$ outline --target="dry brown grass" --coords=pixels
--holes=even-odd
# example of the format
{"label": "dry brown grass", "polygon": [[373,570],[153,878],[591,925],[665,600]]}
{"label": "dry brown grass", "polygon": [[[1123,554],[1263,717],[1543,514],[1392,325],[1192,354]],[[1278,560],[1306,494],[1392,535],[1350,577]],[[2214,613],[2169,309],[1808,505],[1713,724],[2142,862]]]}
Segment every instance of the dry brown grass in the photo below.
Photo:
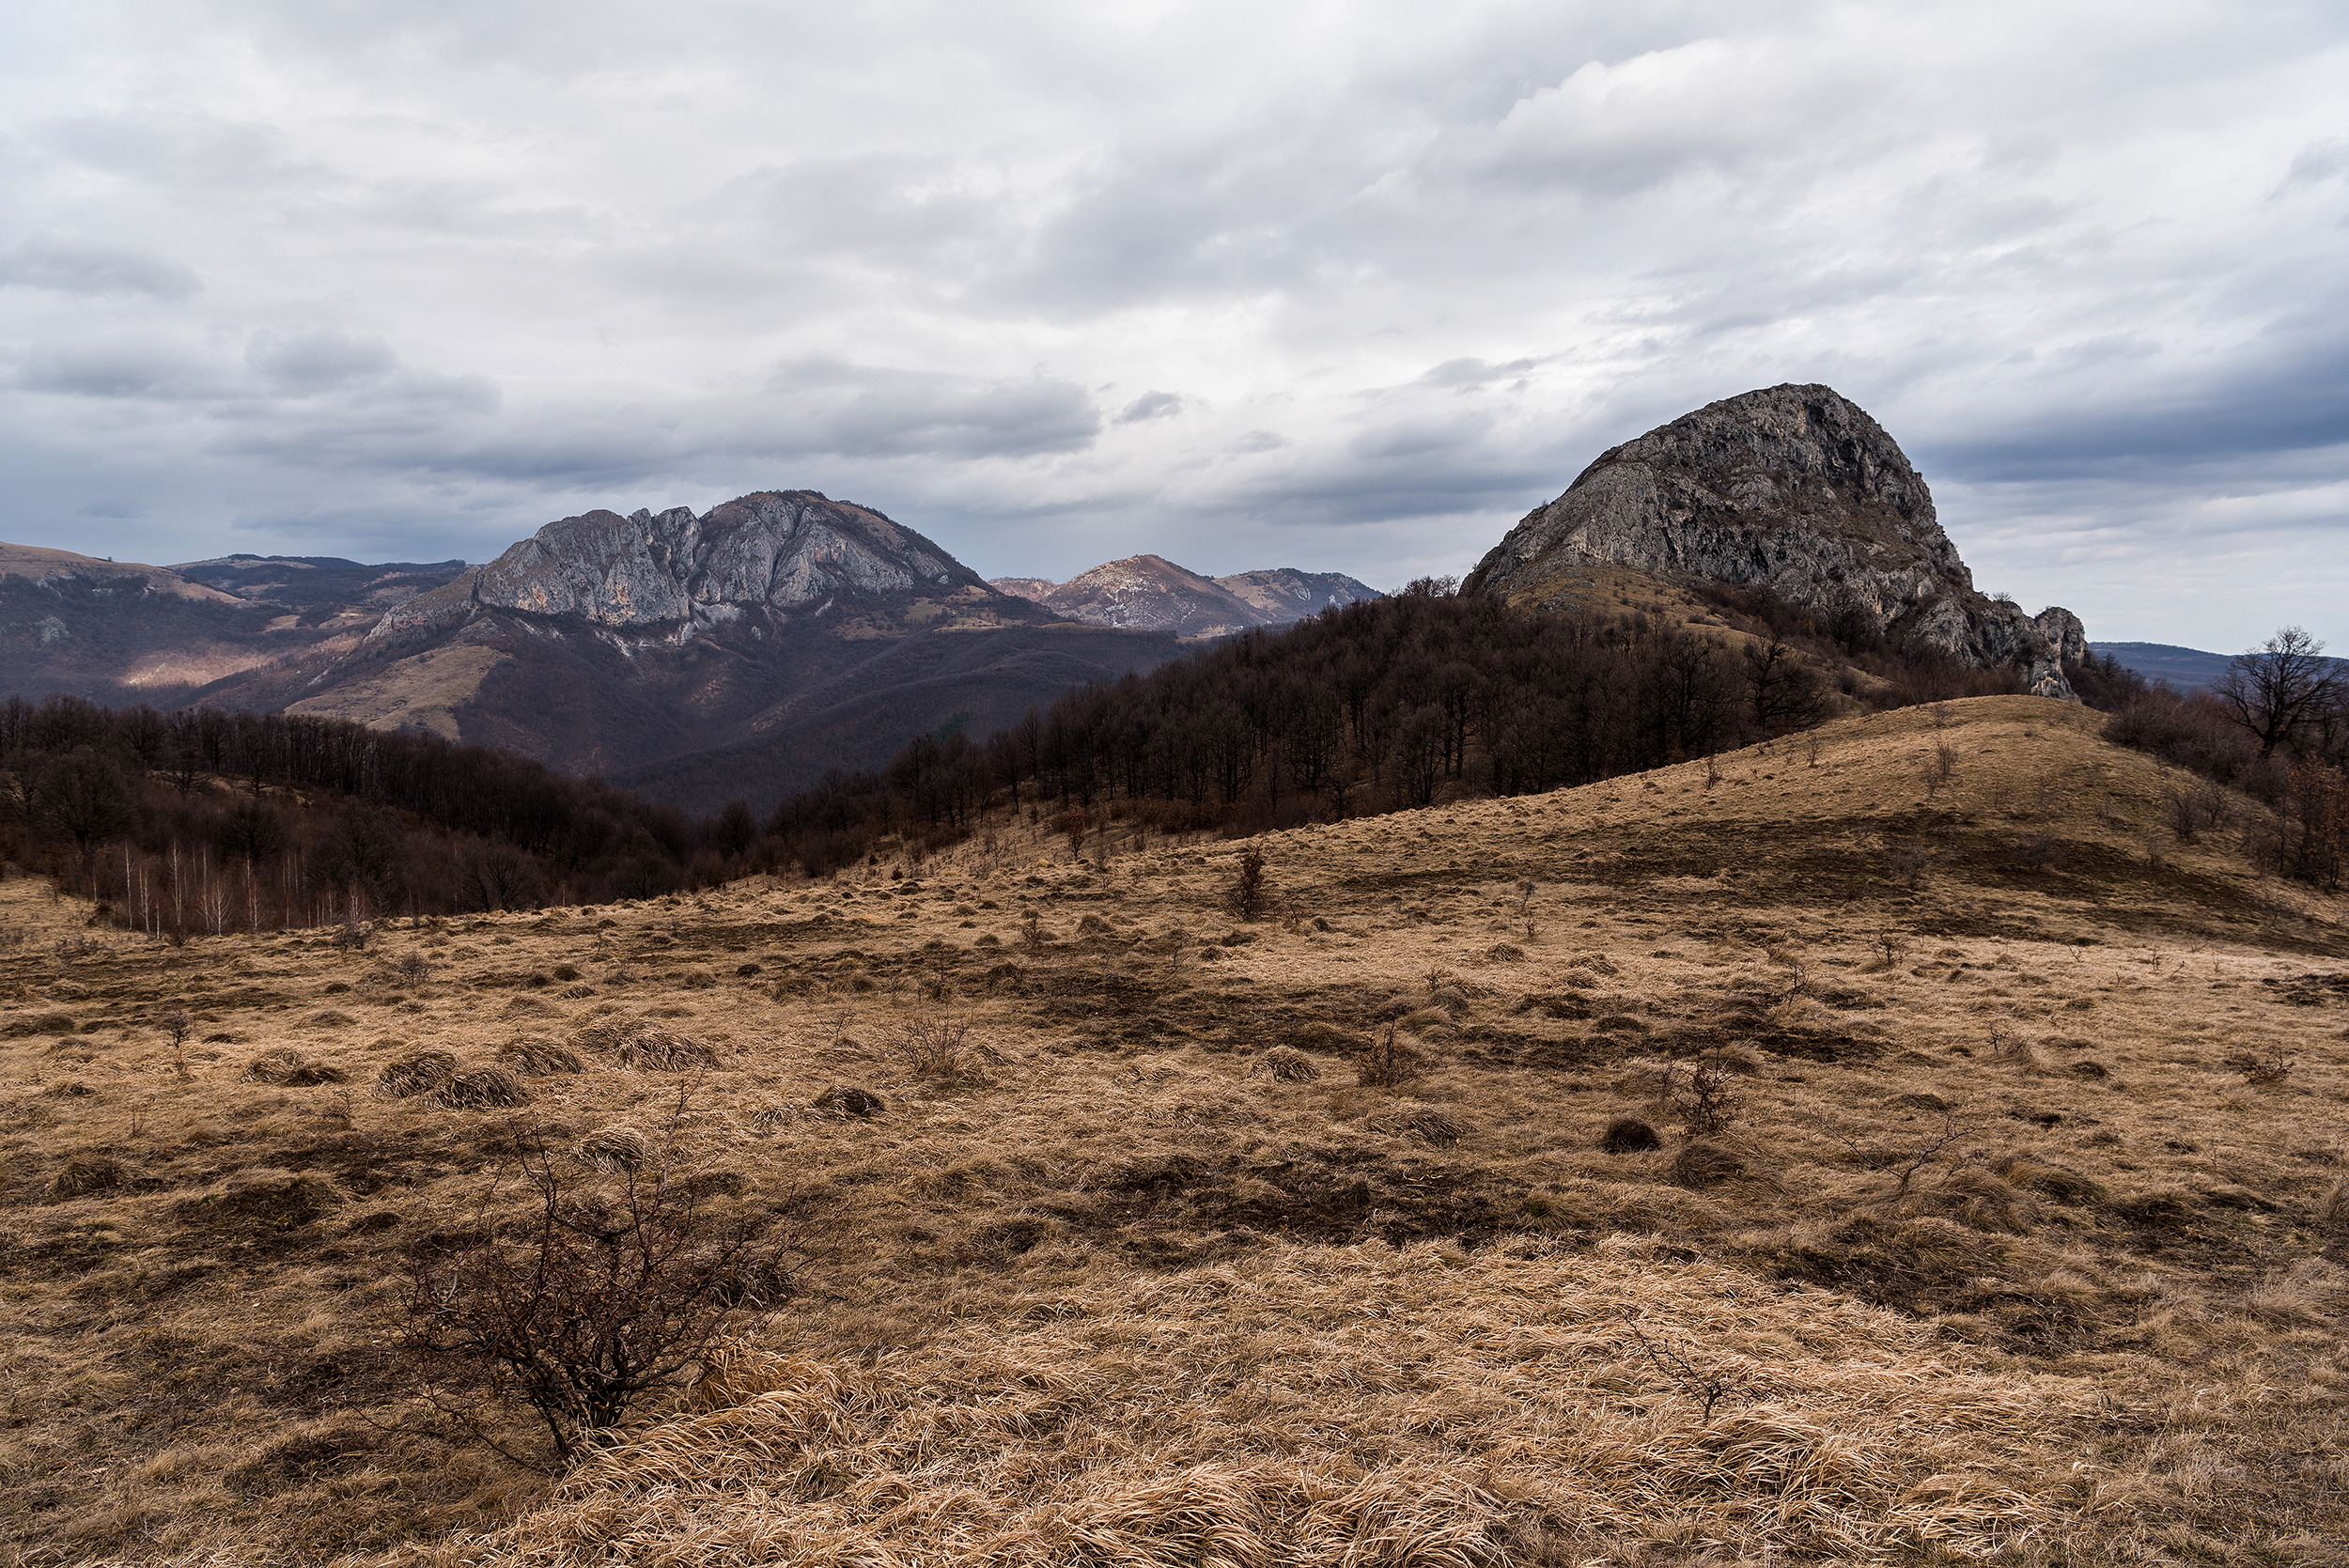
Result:
{"label": "dry brown grass", "polygon": [[[1,1474],[23,1561],[625,1560],[1193,1561],[1617,1563],[2001,1555],[2015,1563],[2328,1562],[2349,1529],[2345,1487],[2349,1012],[2340,901],[2261,877],[2215,828],[2146,857],[2176,780],[2093,738],[2094,716],[2028,699],[1983,699],[1834,724],[1809,738],[1579,791],[1265,835],[1266,873],[1315,919],[1221,936],[1236,846],[1173,844],[1080,866],[1044,826],[1007,825],[894,881],[886,865],[840,880],[387,931],[364,954],[327,934],[78,946],[87,910],[0,882],[0,924],[28,934],[0,959]],[[382,1351],[408,1249],[452,1246],[507,1217],[482,1194],[532,1134],[618,1170],[694,1082],[683,1154],[736,1197],[828,1234],[804,1299],[753,1324],[689,1405],[651,1411],[628,1449],[551,1494],[495,1461],[398,1432],[405,1385]],[[1604,1153],[1603,1135],[1709,1059],[1741,1106],[1705,1136]],[[922,1073],[895,1045],[946,1010],[991,1052],[982,1073]],[[1762,1391],[1702,1411],[1626,1331],[1620,1309],[1692,1366]],[[450,1107],[443,1086],[505,1072],[528,1103]],[[1930,846],[1916,890],[1887,873],[1890,846]],[[260,1061],[337,1070],[346,1083],[274,1081]],[[518,1039],[517,997],[568,1017]],[[2061,860],[2017,864],[2012,846],[2044,832]],[[568,964],[594,995],[541,1001]],[[192,1014],[182,1077],[163,1019]],[[1382,1087],[1389,1030],[1413,1059]]]}

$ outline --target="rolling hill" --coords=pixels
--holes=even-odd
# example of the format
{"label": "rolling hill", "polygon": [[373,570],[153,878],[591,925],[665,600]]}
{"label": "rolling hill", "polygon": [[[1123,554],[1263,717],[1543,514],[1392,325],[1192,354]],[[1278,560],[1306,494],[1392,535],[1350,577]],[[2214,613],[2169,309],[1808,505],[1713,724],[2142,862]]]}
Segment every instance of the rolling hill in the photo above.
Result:
{"label": "rolling hill", "polygon": [[[2336,1114],[2349,1093],[2342,900],[2265,877],[2222,835],[2175,836],[2160,763],[2099,739],[2099,715],[2033,697],[1986,697],[1841,721],[1810,735],[1588,786],[1203,845],[1112,816],[1082,838],[1001,815],[960,848],[813,882],[757,878],[699,896],[427,924],[362,952],[317,934],[92,943],[81,903],[0,882],[8,1117],[0,1137],[12,1420],[0,1438],[21,1549],[72,1560],[417,1561],[547,1565],[638,1561],[1286,1563],[1542,1565],[1591,1561],[2327,1562],[2349,1529],[2336,1460],[2349,1436],[2349,1202]],[[567,1477],[535,1476],[420,1405],[408,1272],[531,1231],[524,1191],[498,1174],[534,1146],[584,1195],[619,1193],[631,1168],[693,1193],[709,1226],[786,1227],[794,1285],[662,1386]],[[465,1411],[524,1458],[541,1429],[485,1385]],[[1273,903],[1252,923],[1226,904],[1252,852]],[[176,1004],[194,1016],[184,1052],[164,1027]]]}

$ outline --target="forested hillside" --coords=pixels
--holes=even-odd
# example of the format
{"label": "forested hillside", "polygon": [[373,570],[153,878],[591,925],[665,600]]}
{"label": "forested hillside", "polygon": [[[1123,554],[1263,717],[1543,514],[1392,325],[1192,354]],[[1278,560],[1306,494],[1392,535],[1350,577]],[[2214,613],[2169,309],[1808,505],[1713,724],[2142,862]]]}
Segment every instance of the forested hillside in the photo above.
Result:
{"label": "forested hillside", "polygon": [[0,706],[0,856],[100,903],[100,919],[158,935],[221,932],[646,896],[739,872],[757,835],[747,810],[704,825],[602,784],[568,778],[524,757],[421,733],[380,733],[342,720],[196,709],[165,714],[145,707],[113,712],[68,696],[34,703],[14,696]]}
{"label": "forested hillside", "polygon": [[[1446,797],[1532,794],[1703,756],[1810,726],[1841,710],[2022,691],[2023,672],[1969,670],[1940,652],[1890,644],[1869,616],[1822,619],[1762,589],[1707,588],[1710,613],[1695,618],[1529,613],[1430,579],[1392,598],[1344,606],[1278,632],[1251,631],[1141,677],[1076,691],[990,737],[917,737],[878,773],[842,774],[780,803],[770,829],[811,873],[845,862],[886,832],[913,832],[933,845],[959,837],[991,799],[1093,812],[1105,803],[1145,825],[1244,831],[1427,805]],[[2123,675],[2092,660],[2079,672],[2092,701]]]}

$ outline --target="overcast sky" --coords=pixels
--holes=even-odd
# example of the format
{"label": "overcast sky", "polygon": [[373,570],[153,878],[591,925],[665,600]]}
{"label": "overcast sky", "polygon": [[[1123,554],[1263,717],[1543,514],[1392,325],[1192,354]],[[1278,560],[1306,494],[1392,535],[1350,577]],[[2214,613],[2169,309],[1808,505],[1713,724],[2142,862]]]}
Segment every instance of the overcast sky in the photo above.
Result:
{"label": "overcast sky", "polygon": [[0,537],[163,563],[237,551],[483,560],[549,520],[594,507],[707,506],[754,489],[811,488],[880,507],[988,574],[1066,575],[1142,550],[1216,574],[1277,564],[1349,572],[1378,585],[1466,567],[1602,449],[1709,400],[1783,381],[1827,381],[1877,416],[1920,467],[1979,586],[2078,610],[2094,636],[2234,649],[2295,620],[2349,652],[2349,17],[2340,4],[609,4],[595,0],[81,0],[0,11]]}

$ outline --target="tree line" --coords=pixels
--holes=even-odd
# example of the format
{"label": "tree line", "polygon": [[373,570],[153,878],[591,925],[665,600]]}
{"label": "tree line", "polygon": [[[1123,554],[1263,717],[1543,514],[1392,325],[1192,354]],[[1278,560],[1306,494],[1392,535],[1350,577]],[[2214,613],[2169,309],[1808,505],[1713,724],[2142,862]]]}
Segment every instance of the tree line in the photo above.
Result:
{"label": "tree line", "polygon": [[2181,691],[2123,671],[2107,706],[2115,711],[2105,737],[2249,796],[2265,813],[2242,825],[2227,823],[2219,797],[2175,787],[2170,795],[2170,826],[2182,838],[2227,826],[2241,826],[2247,848],[2271,870],[2336,889],[2349,873],[2349,683],[2341,661],[2325,658],[2323,643],[2299,627],[2286,627],[2260,645],[2235,657],[2210,688]]}
{"label": "tree line", "polygon": [[1931,648],[1890,644],[1870,613],[1809,611],[1762,590],[1710,589],[1711,623],[1750,634],[1735,648],[1716,632],[1648,613],[1524,613],[1493,598],[1459,596],[1449,580],[1423,580],[1391,598],[1339,607],[1283,630],[1247,632],[1146,675],[1076,690],[981,741],[957,734],[916,737],[879,771],[837,774],[780,802],[768,826],[786,855],[816,876],[870,853],[876,840],[896,833],[931,847],[967,834],[990,803],[1090,812],[1102,803],[1163,830],[1239,832],[1429,805],[1443,798],[1532,794],[1695,758],[1812,726],[1838,707],[1835,691],[1878,706],[2023,690],[2021,671],[1970,671]]}
{"label": "tree line", "polygon": [[527,758],[421,732],[381,733],[342,719],[196,708],[166,713],[146,706],[116,711],[63,695],[0,703],[0,857],[98,902],[107,919],[155,935],[263,929],[645,897],[723,880],[754,867],[758,825],[746,805],[702,823],[598,783],[571,779]]}

